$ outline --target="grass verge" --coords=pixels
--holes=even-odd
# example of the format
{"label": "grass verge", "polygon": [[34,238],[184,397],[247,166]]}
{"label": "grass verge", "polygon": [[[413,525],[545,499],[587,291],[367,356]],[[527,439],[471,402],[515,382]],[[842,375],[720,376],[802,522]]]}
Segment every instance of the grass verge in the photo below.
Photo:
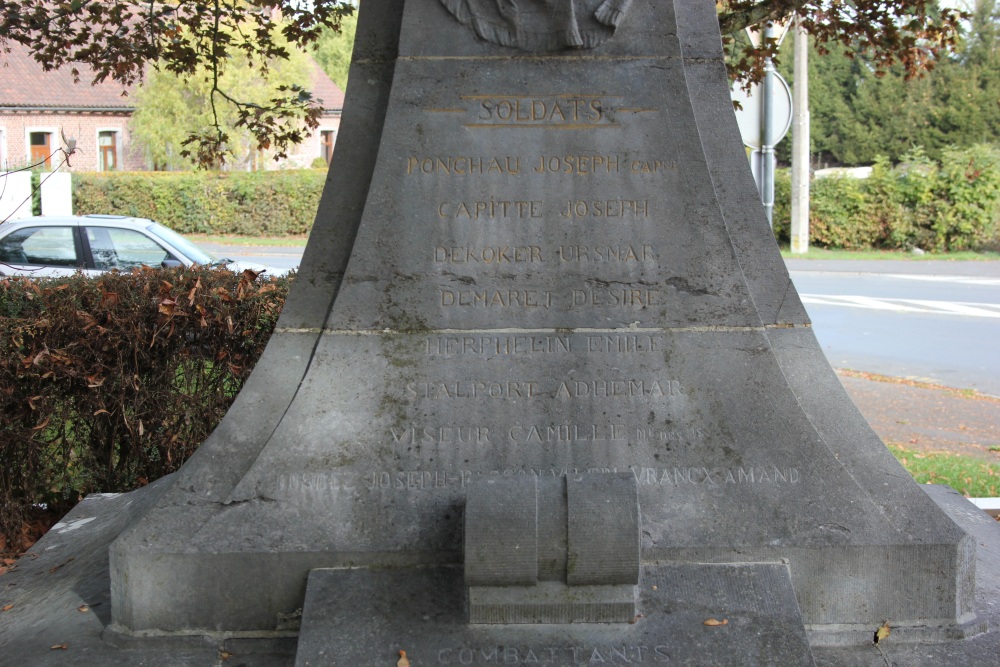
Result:
{"label": "grass verge", "polygon": [[850,250],[810,247],[807,253],[799,254],[793,254],[787,246],[782,246],[780,250],[783,257],[787,259],[846,260],[893,260],[916,261],[942,260],[949,261],[1000,261],[1000,252],[981,252],[963,251],[944,253],[931,253],[915,254],[911,252],[902,250],[882,250],[876,249]]}
{"label": "grass verge", "polygon": [[888,444],[889,449],[918,483],[946,484],[967,497],[1000,497],[1000,465],[984,462],[975,458],[947,453],[929,453],[906,449],[896,444]]}

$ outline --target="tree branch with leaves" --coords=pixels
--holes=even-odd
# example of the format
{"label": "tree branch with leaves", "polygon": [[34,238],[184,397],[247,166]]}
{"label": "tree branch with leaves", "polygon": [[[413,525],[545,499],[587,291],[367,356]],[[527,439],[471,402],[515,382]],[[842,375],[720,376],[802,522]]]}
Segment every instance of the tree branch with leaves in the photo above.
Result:
{"label": "tree branch with leaves", "polygon": [[69,67],[79,81],[86,67],[95,82],[113,80],[127,87],[141,81],[149,68],[164,70],[183,79],[207,75],[212,85],[213,120],[207,127],[193,128],[184,143],[186,152],[201,166],[217,165],[229,155],[229,135],[222,122],[218,104],[224,102],[236,110],[236,125],[252,134],[259,150],[272,150],[276,157],[284,157],[290,145],[301,141],[317,124],[321,111],[308,91],[297,85],[281,86],[275,96],[262,103],[244,99],[239,90],[227,90],[219,83],[226,68],[241,60],[263,79],[268,79],[272,62],[289,59],[289,49],[301,49],[314,42],[325,28],[337,29],[342,18],[355,10],[348,0],[131,0],[0,0],[0,50],[9,40],[24,44],[45,70]]}

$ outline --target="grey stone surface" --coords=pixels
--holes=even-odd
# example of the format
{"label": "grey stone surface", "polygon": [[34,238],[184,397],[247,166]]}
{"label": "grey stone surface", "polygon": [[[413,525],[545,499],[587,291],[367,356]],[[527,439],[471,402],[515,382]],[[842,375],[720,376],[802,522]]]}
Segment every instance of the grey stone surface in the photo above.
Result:
{"label": "grey stone surface", "polygon": [[[973,634],[982,628],[974,606],[975,544],[903,471],[854,409],[823,357],[773,242],[752,184],[730,104],[714,5],[697,0],[634,0],[603,42],[556,50],[502,46],[482,38],[439,0],[365,0],[342,130],[316,226],[274,339],[229,416],[148,512],[113,544],[109,561],[115,636],[280,632],[302,606],[309,570],[359,567],[359,587],[381,570],[413,577],[462,567],[467,493],[472,482],[502,476],[536,478],[539,506],[549,503],[560,478],[597,472],[633,475],[642,537],[607,551],[580,551],[600,563],[627,556],[628,572],[697,563],[787,563],[803,621],[813,644],[863,643],[886,618],[905,628],[898,636],[930,640]],[[537,516],[539,581],[569,579],[574,568],[558,554],[602,534],[600,521],[578,520],[570,506]],[[632,534],[633,525],[612,510],[603,520],[610,535]],[[587,583],[598,577],[604,565],[588,568]],[[569,526],[564,548],[558,525]]]}
{"label": "grey stone surface", "polygon": [[[454,664],[497,665],[691,664],[717,666],[740,664],[787,666],[814,664],[795,601],[787,565],[759,563],[730,565],[675,564],[645,568],[640,587],[639,614],[631,623],[574,625],[544,624],[521,626],[498,626],[466,623],[461,569],[442,567],[419,571],[344,569],[313,570],[310,576],[296,661],[296,667],[374,665],[393,665],[402,649],[413,667]],[[710,618],[725,625],[705,625]]]}
{"label": "grey stone surface", "polygon": [[[291,667],[295,661],[297,639],[291,636],[257,639],[224,636],[196,637],[187,636],[131,639],[108,631],[110,590],[107,546],[159,496],[169,478],[131,494],[90,496],[63,520],[63,527],[50,531],[15,568],[0,578],[0,608],[15,605],[0,617],[0,667],[61,667],[68,664],[97,667],[113,665],[191,667],[244,665],[248,667]],[[989,624],[990,631],[963,641],[906,642],[905,629],[896,626],[891,635],[877,647],[868,642],[852,646],[813,646],[812,651],[818,665],[838,667],[897,665],[901,667],[955,665],[994,667],[1000,646],[1000,524],[947,487],[925,486],[920,487],[955,521],[970,533],[979,547],[977,554],[975,612]],[[728,664],[751,664],[751,660],[738,656]],[[384,614],[375,610],[370,617],[379,623]],[[49,648],[65,642],[66,650]],[[77,611],[85,603],[88,611]]]}

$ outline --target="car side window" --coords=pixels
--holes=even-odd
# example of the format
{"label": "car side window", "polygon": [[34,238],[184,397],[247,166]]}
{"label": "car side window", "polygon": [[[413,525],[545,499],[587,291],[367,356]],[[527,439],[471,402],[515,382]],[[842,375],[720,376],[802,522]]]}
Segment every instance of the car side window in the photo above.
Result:
{"label": "car side window", "polygon": [[86,233],[96,269],[115,269],[126,270],[141,266],[158,266],[166,259],[175,259],[172,255],[152,239],[141,233],[127,229],[104,227],[86,227]]}
{"label": "car side window", "polygon": [[51,227],[47,226],[21,229],[11,233],[0,240],[0,262],[11,264],[68,267],[77,267],[83,264],[78,260],[72,227]]}

